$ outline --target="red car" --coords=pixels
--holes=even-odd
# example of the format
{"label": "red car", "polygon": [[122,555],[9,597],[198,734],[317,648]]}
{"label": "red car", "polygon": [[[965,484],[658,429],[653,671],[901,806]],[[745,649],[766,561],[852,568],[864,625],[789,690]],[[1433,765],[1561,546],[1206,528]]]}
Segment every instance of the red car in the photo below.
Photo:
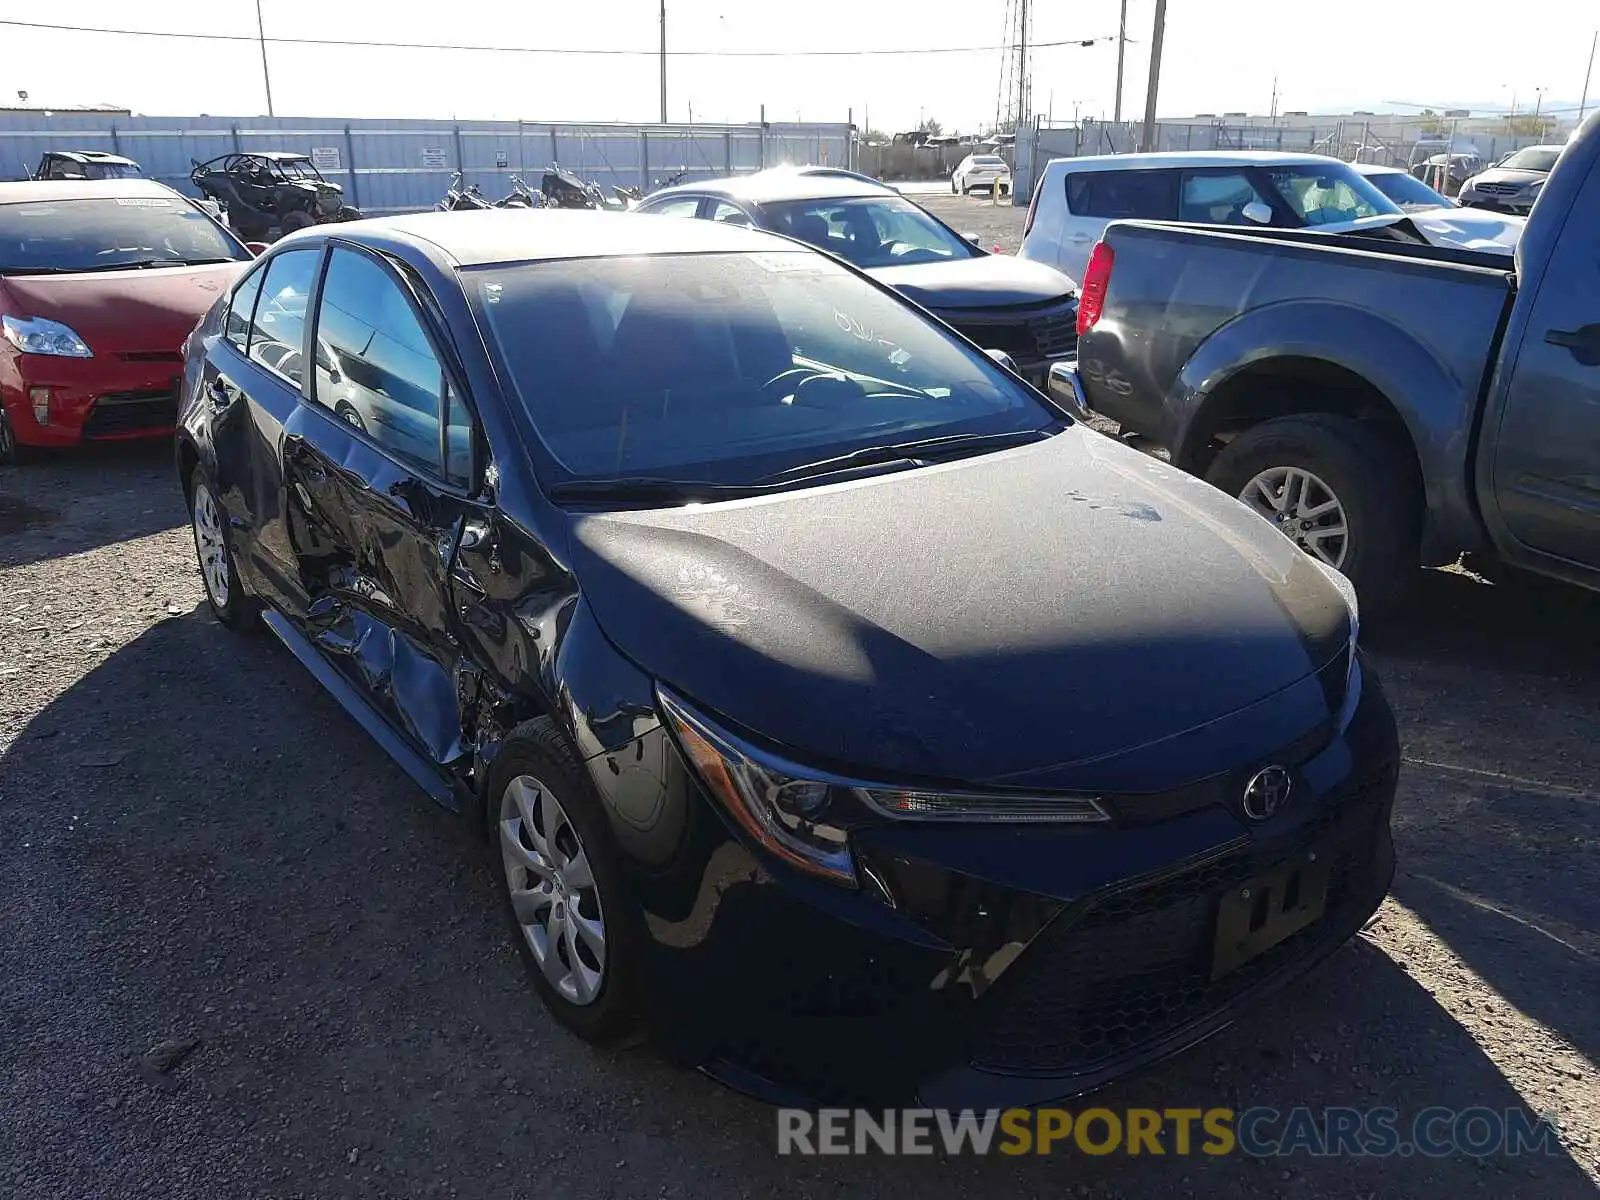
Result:
{"label": "red car", "polygon": [[187,198],[158,182],[136,179],[84,181],[0,183],[0,462],[12,459],[25,447],[68,447],[84,441],[170,436],[174,427],[185,337],[253,256],[251,249]]}

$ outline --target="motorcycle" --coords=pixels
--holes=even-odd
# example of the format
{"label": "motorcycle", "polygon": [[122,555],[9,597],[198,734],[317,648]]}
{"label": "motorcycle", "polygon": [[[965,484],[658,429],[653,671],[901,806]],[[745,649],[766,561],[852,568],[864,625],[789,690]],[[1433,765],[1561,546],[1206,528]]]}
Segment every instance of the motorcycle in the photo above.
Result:
{"label": "motorcycle", "polygon": [[614,185],[613,190],[621,204],[626,208],[631,209],[636,206],[642,201],[643,195],[642,190],[638,188],[619,185]]}
{"label": "motorcycle", "polygon": [[464,179],[463,172],[458,170],[452,174],[450,185],[445,196],[434,205],[437,211],[462,211],[485,210],[496,206],[482,196],[477,185],[463,186]]}
{"label": "motorcycle", "polygon": [[586,183],[573,174],[553,164],[543,172],[540,189],[548,207],[576,209],[602,209],[608,206],[598,186],[592,183]]}
{"label": "motorcycle", "polygon": [[512,192],[495,203],[495,207],[510,208],[537,208],[546,206],[544,196],[530,188],[519,175],[513,173],[510,177]]}

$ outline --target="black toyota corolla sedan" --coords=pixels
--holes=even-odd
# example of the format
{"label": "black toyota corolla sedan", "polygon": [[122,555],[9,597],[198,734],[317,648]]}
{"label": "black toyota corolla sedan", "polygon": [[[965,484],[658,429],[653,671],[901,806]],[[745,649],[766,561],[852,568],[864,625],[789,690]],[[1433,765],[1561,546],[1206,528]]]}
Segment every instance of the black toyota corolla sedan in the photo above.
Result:
{"label": "black toyota corolla sedan", "polygon": [[541,999],[563,1024],[597,1043],[645,1029],[674,1056],[768,1098],[883,1097],[947,1106],[1040,1102],[1077,1093],[1205,1036],[1352,936],[1386,893],[1397,748],[1392,714],[1358,653],[1352,589],[1232,498],[1090,430],[878,282],[798,243],[723,224],[601,214],[486,212],[424,215],[309,229],[275,244],[190,336],[176,456],[210,607],[227,627],[268,627],[424,789],[485,833],[502,875],[511,930]]}
{"label": "black toyota corolla sedan", "polygon": [[756,173],[684,184],[651,194],[637,210],[642,213],[708,220],[765,229],[799,240],[846,260],[929,310],[986,349],[1007,354],[1025,378],[1042,386],[1051,363],[1076,358],[1077,292],[1073,281],[1055,268],[1026,259],[987,252],[890,187],[859,174],[834,168],[812,166],[775,168]]}

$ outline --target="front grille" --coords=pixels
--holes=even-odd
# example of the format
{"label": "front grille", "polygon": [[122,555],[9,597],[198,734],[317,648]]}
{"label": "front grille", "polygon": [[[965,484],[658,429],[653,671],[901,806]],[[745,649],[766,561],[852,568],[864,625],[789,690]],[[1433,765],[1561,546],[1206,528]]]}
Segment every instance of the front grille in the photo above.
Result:
{"label": "front grille", "polygon": [[[1382,884],[1374,854],[1394,777],[1392,765],[1338,802],[1334,802],[1289,845],[1266,851],[1243,848],[1159,879],[1100,896],[1057,919],[986,999],[988,1010],[972,1050],[973,1065],[991,1070],[1037,1073],[1088,1072],[1221,1010],[1239,995],[1315,950],[1335,930],[1346,925]],[[1310,850],[1314,846],[1332,855],[1325,912],[1320,919],[1216,980],[1211,977],[1219,902],[1224,894]]]}
{"label": "front grille", "polygon": [[957,330],[983,348],[1005,351],[1021,365],[1071,354],[1076,348],[1076,309],[1073,304],[1044,311],[1032,310],[976,316],[965,313],[951,313],[946,317]]}
{"label": "front grille", "polygon": [[97,398],[82,431],[84,438],[103,437],[147,431],[156,432],[170,429],[177,423],[177,383],[170,389],[160,390],[107,393]]}
{"label": "front grille", "polygon": [[1524,184],[1481,182],[1474,185],[1474,190],[1483,194],[1504,196],[1513,195],[1523,190]]}

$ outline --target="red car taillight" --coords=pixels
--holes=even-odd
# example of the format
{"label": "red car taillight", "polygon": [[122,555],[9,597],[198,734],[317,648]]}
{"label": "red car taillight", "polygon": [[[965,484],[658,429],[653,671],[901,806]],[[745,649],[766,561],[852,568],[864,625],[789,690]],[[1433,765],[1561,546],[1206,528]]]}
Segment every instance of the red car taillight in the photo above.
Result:
{"label": "red car taillight", "polygon": [[1114,262],[1114,251],[1102,240],[1096,244],[1092,250],[1081,286],[1077,319],[1077,333],[1080,338],[1091,330],[1101,317]]}

